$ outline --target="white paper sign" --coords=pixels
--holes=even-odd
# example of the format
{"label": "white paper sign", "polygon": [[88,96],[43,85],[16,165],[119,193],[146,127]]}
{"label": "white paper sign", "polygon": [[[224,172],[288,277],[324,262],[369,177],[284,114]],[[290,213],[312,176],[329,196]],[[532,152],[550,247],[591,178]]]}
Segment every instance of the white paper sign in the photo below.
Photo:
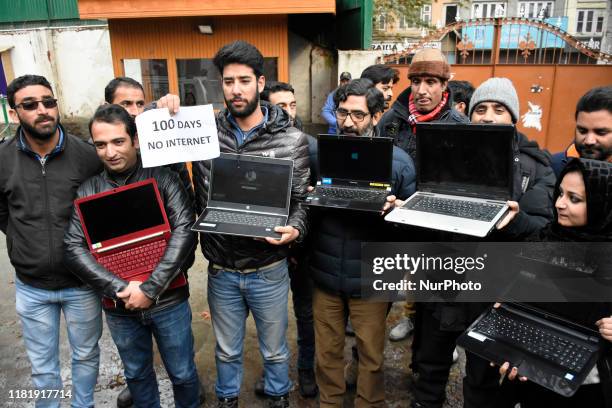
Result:
{"label": "white paper sign", "polygon": [[181,162],[206,160],[218,157],[220,153],[216,123],[212,104],[188,107],[181,107],[177,114],[171,116],[167,108],[156,109],[147,111],[137,116],[136,121],[138,136],[143,167],[152,167]]}

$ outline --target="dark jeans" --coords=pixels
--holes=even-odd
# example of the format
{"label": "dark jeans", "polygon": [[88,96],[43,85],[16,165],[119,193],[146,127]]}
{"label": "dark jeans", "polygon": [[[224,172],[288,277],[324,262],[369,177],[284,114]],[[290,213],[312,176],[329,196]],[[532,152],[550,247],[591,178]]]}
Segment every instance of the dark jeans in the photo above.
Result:
{"label": "dark jeans", "polygon": [[194,346],[191,326],[192,318],[189,302],[186,300],[178,304],[155,312],[143,311],[133,316],[122,316],[106,313],[107,323],[124,365],[125,377],[136,408],[151,408],[160,407],[159,390],[153,364],[153,355],[152,339],[154,335],[160,355],[173,385],[174,400],[176,408],[195,408],[199,406],[199,383],[194,358]]}
{"label": "dark jeans", "polygon": [[313,296],[313,283],[310,277],[308,265],[306,259],[302,257],[297,264],[290,262],[289,267],[290,285],[292,292],[294,310],[297,326],[298,359],[297,364],[298,369],[314,369],[315,344],[315,339],[313,321],[313,310],[312,306]]}

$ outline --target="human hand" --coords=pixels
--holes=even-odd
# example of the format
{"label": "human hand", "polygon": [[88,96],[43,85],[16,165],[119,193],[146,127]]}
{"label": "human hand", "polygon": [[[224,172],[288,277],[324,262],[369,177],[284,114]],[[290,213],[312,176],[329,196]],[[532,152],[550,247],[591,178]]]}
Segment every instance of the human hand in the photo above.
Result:
{"label": "human hand", "polygon": [[608,341],[612,342],[612,315],[611,317],[603,318],[597,321],[596,324],[598,326],[601,336]]}
{"label": "human hand", "polygon": [[149,298],[140,290],[140,286],[142,282],[138,281],[130,281],[127,287],[121,291],[117,292],[117,296],[122,299],[125,304],[125,308],[129,310],[133,310],[146,309],[150,307],[154,302]]}
{"label": "human hand", "polygon": [[[507,378],[512,381],[518,377],[520,381],[524,382],[528,380],[528,378],[524,376],[518,376],[518,368],[513,366],[511,370],[509,370],[510,366],[510,362],[505,362],[499,367],[500,379],[499,383],[501,385],[507,373]],[[494,366],[494,363],[491,363],[491,366]]]}
{"label": "human hand", "polygon": [[180,100],[178,96],[173,94],[168,93],[157,101],[156,102],[157,108],[168,108],[170,115],[174,115],[174,114],[178,113],[180,105]]}
{"label": "human hand", "polygon": [[284,245],[289,243],[295,240],[299,237],[300,232],[295,228],[291,226],[277,226],[274,231],[282,234],[280,240],[268,237],[264,238],[268,243],[274,245]]}
{"label": "human hand", "polygon": [[384,204],[381,214],[383,214],[392,207],[394,207],[397,200],[396,196],[394,195],[390,195],[386,197],[386,201]]}
{"label": "human hand", "polygon": [[507,226],[516,216],[520,210],[518,202],[514,201],[507,201],[507,205],[509,206],[509,210],[503,218],[497,223],[496,228],[496,229],[500,230]]}

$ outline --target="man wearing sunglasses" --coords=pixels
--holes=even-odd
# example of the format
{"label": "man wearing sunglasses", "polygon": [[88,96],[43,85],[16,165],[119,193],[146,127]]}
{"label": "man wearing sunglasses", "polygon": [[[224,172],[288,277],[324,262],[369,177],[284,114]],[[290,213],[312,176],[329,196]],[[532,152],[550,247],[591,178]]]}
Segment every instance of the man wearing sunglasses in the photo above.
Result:
{"label": "man wearing sunglasses", "polygon": [[[97,295],[66,269],[62,263],[64,230],[68,222],[76,190],[83,181],[102,170],[93,146],[67,133],[60,124],[58,106],[50,84],[43,76],[25,75],[9,83],[7,92],[10,118],[20,125],[14,137],[0,144],[0,230],[6,234],[9,259],[15,269],[16,308],[21,322],[24,341],[32,369],[32,382],[39,396],[35,407],[60,407],[60,399],[72,398],[72,407],[89,407],[94,405],[94,389],[98,375],[99,357],[98,341],[102,331],[101,306]],[[59,357],[59,337],[60,315],[63,311],[72,353],[72,389],[68,391],[62,388]]]}

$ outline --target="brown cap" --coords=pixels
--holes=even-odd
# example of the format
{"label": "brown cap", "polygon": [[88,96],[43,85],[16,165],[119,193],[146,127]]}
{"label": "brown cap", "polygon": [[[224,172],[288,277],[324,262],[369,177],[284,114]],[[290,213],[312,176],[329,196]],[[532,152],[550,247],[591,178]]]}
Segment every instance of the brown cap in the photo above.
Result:
{"label": "brown cap", "polygon": [[439,49],[423,49],[415,54],[410,65],[409,70],[408,77],[411,78],[415,76],[431,76],[440,78],[444,80],[450,79],[450,67],[445,57]]}

